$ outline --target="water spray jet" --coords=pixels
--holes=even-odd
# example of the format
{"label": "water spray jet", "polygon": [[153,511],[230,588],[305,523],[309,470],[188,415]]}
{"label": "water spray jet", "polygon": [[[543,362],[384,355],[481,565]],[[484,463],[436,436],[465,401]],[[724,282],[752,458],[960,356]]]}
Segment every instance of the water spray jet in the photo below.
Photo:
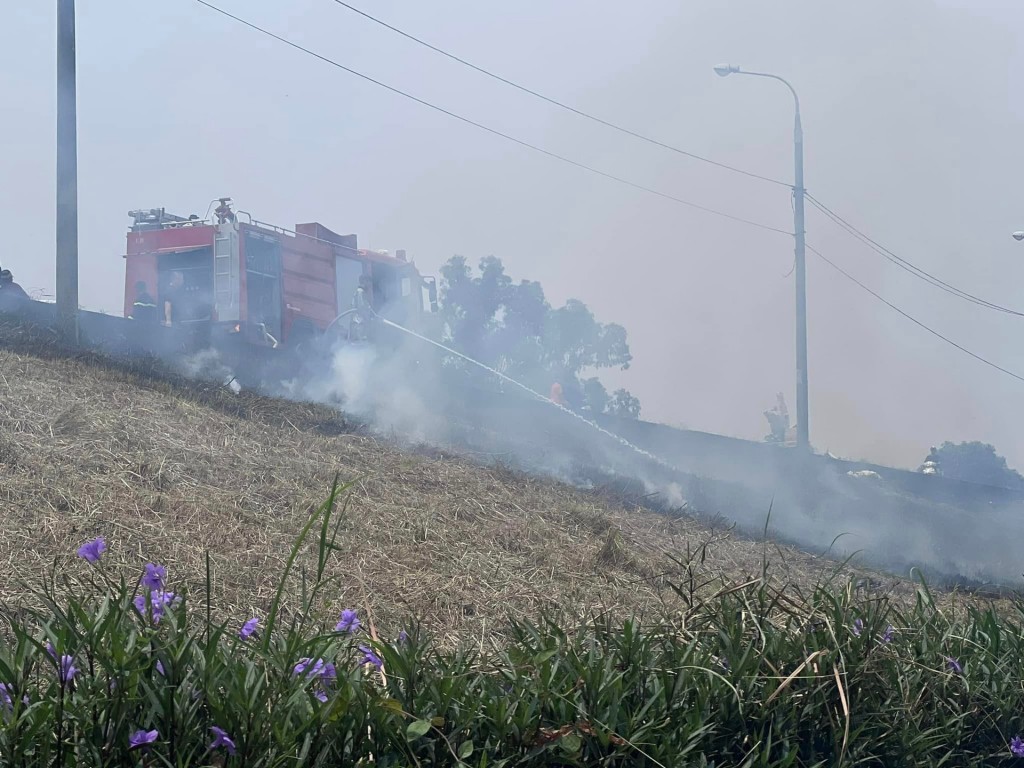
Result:
{"label": "water spray jet", "polygon": [[384,324],[407,334],[472,364],[521,389],[537,399],[561,411],[600,433],[611,438],[623,446],[671,471],[678,471],[678,469],[649,452],[589,420],[572,410],[554,401],[524,384],[503,373],[447,346],[391,321],[376,315],[377,319]]}

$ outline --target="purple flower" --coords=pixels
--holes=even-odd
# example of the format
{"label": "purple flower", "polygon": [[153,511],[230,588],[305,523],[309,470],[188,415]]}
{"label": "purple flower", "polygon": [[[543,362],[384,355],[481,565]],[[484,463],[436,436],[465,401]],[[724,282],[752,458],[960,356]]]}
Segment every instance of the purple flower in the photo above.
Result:
{"label": "purple flower", "polygon": [[309,658],[303,658],[293,667],[293,677],[304,676],[308,681],[319,677],[319,682],[313,695],[322,703],[327,701],[326,686],[336,679],[337,675],[335,665],[320,658],[315,661]]}
{"label": "purple flower", "polygon": [[209,745],[209,749],[213,750],[222,747],[226,749],[229,755],[234,755],[236,751],[236,745],[224,730],[216,726],[213,726],[209,729],[214,736],[213,742]]}
{"label": "purple flower", "polygon": [[358,617],[356,611],[352,609],[344,609],[341,614],[340,619],[335,628],[335,632],[342,632],[355,633],[361,627],[361,622]]}
{"label": "purple flower", "polygon": [[322,670],[320,673],[320,683],[314,693],[315,698],[322,703],[326,703],[328,699],[327,687],[336,680],[337,675],[335,665],[329,662],[323,664]]}
{"label": "purple flower", "polygon": [[166,676],[165,669],[160,660],[157,660],[155,667],[158,673],[162,676]]}
{"label": "purple flower", "polygon": [[398,643],[403,645],[408,643],[409,639],[409,635],[403,628],[398,635]]}
{"label": "purple flower", "polygon": [[894,639],[895,630],[892,625],[888,625],[885,631],[880,639],[882,643],[889,643]]}
{"label": "purple flower", "polygon": [[62,685],[72,681],[77,673],[77,669],[73,664],[73,657],[69,655],[62,655],[60,659],[60,663],[59,678]]}
{"label": "purple flower", "polygon": [[129,741],[130,749],[143,748],[155,742],[159,735],[157,730],[146,731],[142,730],[138,730],[131,735]]}
{"label": "purple flower", "polygon": [[63,685],[73,680],[78,671],[73,662],[73,657],[70,655],[61,655],[58,661],[58,656],[54,647],[51,643],[47,642],[45,646],[46,653],[50,656],[52,660],[58,664],[58,675],[60,683]]}
{"label": "purple flower", "polygon": [[363,654],[362,665],[371,664],[380,669],[383,665],[383,661],[375,653],[372,649],[366,646],[360,645],[359,649]]}
{"label": "purple flower", "polygon": [[858,618],[853,621],[852,631],[855,636],[860,637],[862,633],[864,627],[864,623],[862,619]]}
{"label": "purple flower", "polygon": [[102,555],[107,549],[105,541],[101,536],[80,546],[77,551],[77,555],[91,563],[95,563],[99,561]]}
{"label": "purple flower", "polygon": [[948,669],[956,674],[962,674],[963,670],[961,665],[958,660],[952,657],[946,657],[946,663]]}
{"label": "purple flower", "polygon": [[135,595],[135,599],[131,601],[135,606],[135,610],[136,610],[143,615],[145,615],[145,595]]}
{"label": "purple flower", "polygon": [[[13,687],[0,682],[0,708],[8,713],[13,712],[13,700],[12,695],[14,691]],[[26,708],[31,704],[29,698],[26,693],[22,698],[22,702]]]}
{"label": "purple flower", "polygon": [[719,665],[726,671],[730,670],[730,664],[727,658],[721,657],[717,659]]}
{"label": "purple flower", "polygon": [[305,675],[307,679],[324,676],[325,672],[328,666],[333,676],[335,666],[326,664],[321,657],[314,662],[311,658],[303,658],[297,663],[293,669],[293,676],[298,676]]}
{"label": "purple flower", "polygon": [[239,637],[243,639],[249,638],[255,631],[259,622],[258,617],[254,617],[245,622],[239,632]]}
{"label": "purple flower", "polygon": [[1011,741],[1010,746],[1010,750],[1013,755],[1019,757],[1024,757],[1024,740],[1019,736],[1015,736]]}
{"label": "purple flower", "polygon": [[152,591],[159,591],[163,589],[166,576],[166,569],[164,566],[148,562],[145,566],[145,574],[142,580],[143,586]]}
{"label": "purple flower", "polygon": [[[167,607],[172,606],[181,600],[172,592],[164,592],[154,591],[150,593],[149,601],[150,615],[154,624],[159,623],[162,618]],[[140,594],[135,596],[133,603],[138,612],[144,616],[147,616],[147,599],[145,595]]]}

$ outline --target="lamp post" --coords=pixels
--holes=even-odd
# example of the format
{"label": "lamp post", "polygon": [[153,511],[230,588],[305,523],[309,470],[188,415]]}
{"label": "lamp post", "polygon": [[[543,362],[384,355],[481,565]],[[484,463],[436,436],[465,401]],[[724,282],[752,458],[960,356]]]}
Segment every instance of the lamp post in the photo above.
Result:
{"label": "lamp post", "polygon": [[56,295],[59,324],[66,341],[76,344],[78,339],[78,235],[76,89],[75,0],[57,0],[57,103],[56,244]]}
{"label": "lamp post", "polygon": [[725,64],[713,67],[718,76],[725,77],[733,73],[773,79],[782,82],[792,93],[795,105],[794,140],[794,153],[795,175],[793,188],[794,204],[795,266],[796,288],[796,345],[797,379],[797,446],[802,449],[809,450],[809,421],[806,318],[805,229],[804,217],[805,193],[803,167],[803,137],[799,101],[796,91],[788,81],[778,75],[743,70],[739,67]]}

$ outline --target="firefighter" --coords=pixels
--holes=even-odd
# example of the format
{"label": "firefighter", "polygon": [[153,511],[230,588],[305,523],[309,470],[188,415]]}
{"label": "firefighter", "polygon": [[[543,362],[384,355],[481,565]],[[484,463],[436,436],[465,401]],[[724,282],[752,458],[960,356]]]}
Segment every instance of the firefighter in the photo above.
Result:
{"label": "firefighter", "polygon": [[30,300],[28,294],[23,290],[19,284],[14,281],[12,273],[7,269],[0,269],[0,311],[5,310],[12,310],[18,308],[22,303]]}
{"label": "firefighter", "polygon": [[373,311],[370,299],[371,282],[369,276],[363,274],[359,280],[359,285],[353,297],[353,308],[355,312],[351,321],[349,337],[354,341],[366,340],[368,336],[368,328],[370,320],[373,315]]}
{"label": "firefighter", "polygon": [[164,296],[163,308],[164,310],[163,325],[170,326],[176,320],[181,318],[182,314],[182,306],[184,295],[183,284],[184,286],[184,278],[182,272],[176,271],[171,274],[170,282]]}
{"label": "firefighter", "polygon": [[764,412],[764,415],[768,421],[770,426],[770,434],[765,438],[767,442],[787,443],[787,436],[790,429],[790,424],[788,410],[782,393],[777,393],[777,405],[770,410]]}
{"label": "firefighter", "polygon": [[138,281],[135,285],[135,293],[136,297],[132,307],[130,318],[147,324],[151,324],[157,322],[157,305],[155,299],[149,294],[147,286],[144,281]]}
{"label": "firefighter", "polygon": [[567,403],[564,396],[562,385],[557,381],[552,384],[550,392],[550,400],[554,403],[562,407],[566,407]]}

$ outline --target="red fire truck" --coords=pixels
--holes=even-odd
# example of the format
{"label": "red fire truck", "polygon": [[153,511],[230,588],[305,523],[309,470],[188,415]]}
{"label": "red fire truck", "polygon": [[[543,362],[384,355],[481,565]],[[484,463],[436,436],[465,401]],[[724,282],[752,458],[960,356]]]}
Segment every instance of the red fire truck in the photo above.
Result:
{"label": "red fire truck", "polygon": [[401,249],[393,255],[358,248],[356,235],[340,235],[318,223],[297,224],[294,231],[255,220],[245,212],[232,210],[230,198],[219,198],[209,219],[168,214],[164,208],[130,211],[133,222],[127,236],[124,309],[129,318],[140,295],[148,295],[160,324],[193,329],[200,338],[214,345],[226,335],[249,346],[294,348],[326,333],[344,338],[349,330],[354,297],[360,287],[374,314],[409,328],[424,331],[424,316],[437,310],[436,280],[422,275]]}

